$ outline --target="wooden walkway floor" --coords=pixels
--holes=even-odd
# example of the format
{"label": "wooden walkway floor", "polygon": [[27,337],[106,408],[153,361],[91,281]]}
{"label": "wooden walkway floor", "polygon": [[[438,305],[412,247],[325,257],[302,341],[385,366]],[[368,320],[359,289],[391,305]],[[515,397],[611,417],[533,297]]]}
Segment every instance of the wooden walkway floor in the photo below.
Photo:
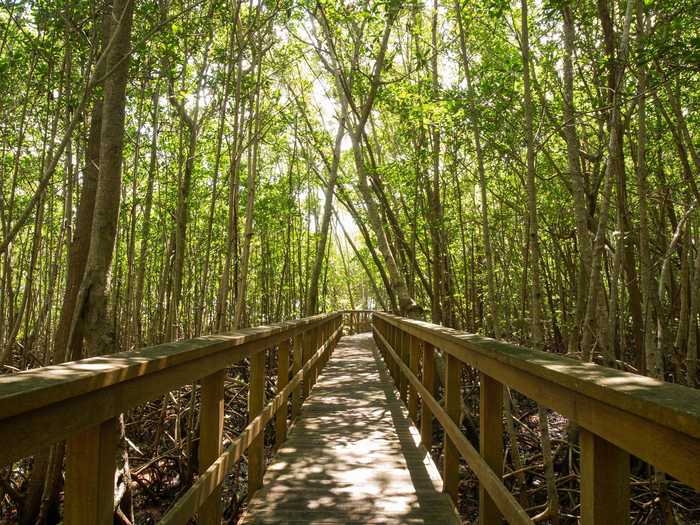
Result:
{"label": "wooden walkway floor", "polygon": [[420,445],[419,432],[410,422],[406,411],[393,387],[391,379],[370,334],[366,333],[342,338],[306,402],[301,415],[267,470],[262,488],[253,498],[239,524],[415,524],[460,524],[449,498],[441,492],[442,481],[432,459]]}

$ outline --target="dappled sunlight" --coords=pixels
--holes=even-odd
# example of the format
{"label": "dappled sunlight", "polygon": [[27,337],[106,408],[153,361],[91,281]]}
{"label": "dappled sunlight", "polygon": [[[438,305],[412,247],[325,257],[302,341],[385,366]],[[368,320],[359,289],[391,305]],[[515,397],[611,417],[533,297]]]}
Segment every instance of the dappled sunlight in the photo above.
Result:
{"label": "dappled sunlight", "polygon": [[447,497],[441,492],[442,481],[430,457],[419,444],[420,439],[394,389],[383,362],[369,333],[343,337],[304,405],[300,416],[266,472],[263,488],[252,500],[242,523],[346,523],[459,523]]}
{"label": "dappled sunlight", "polygon": [[[548,381],[593,399],[600,401],[654,422],[663,421],[670,426],[680,426],[692,435],[700,436],[700,405],[696,401],[696,393],[691,389],[650,377],[575,359],[555,353],[540,351],[475,334],[468,333],[418,320],[401,319],[400,323],[420,335],[440,338],[443,344],[437,345],[466,363],[479,369],[484,367],[483,359],[505,364],[509,367],[535,376],[537,381]],[[503,368],[491,366],[493,377],[505,384],[509,384]],[[539,401],[541,396],[531,390],[522,392]],[[574,417],[570,412],[566,417]]]}

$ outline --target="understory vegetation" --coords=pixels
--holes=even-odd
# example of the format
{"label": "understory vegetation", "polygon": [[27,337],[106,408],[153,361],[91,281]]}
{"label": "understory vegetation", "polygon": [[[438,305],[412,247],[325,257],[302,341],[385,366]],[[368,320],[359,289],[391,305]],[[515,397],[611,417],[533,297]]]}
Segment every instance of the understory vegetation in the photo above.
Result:
{"label": "understory vegetation", "polygon": [[[0,3],[0,373],[9,375],[32,368],[343,309],[383,310],[697,388],[700,321],[700,4],[696,0],[386,1],[152,0],[11,0]],[[193,384],[123,415],[115,520],[121,523],[154,523],[196,476],[198,386]],[[565,419],[513,391],[506,392],[506,482],[531,516],[548,523],[576,523],[579,515],[577,429]],[[59,446],[0,470],[0,523],[59,523],[61,515],[64,449]],[[634,459],[631,512],[635,523],[700,523],[700,495],[645,463]],[[230,439],[246,426],[247,364],[230,369],[226,383],[226,436]],[[462,424],[467,437],[478,444],[478,372],[464,370]],[[223,493],[226,519],[235,524],[247,495],[245,461],[234,470]],[[477,520],[478,482],[464,465],[461,513],[468,524]],[[432,450],[439,465],[443,450]]]}

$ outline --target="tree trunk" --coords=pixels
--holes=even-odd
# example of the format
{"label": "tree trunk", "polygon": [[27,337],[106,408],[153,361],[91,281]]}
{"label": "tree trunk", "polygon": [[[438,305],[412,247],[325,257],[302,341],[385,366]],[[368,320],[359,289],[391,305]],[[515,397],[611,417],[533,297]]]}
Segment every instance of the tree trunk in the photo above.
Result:
{"label": "tree trunk", "polygon": [[[544,344],[542,309],[542,291],[540,279],[540,252],[538,230],[537,200],[535,176],[535,146],[533,124],[533,108],[530,83],[530,57],[528,27],[528,11],[527,0],[521,0],[522,31],[521,38],[523,69],[525,132],[527,151],[527,192],[529,235],[529,248],[531,264],[531,276],[532,280],[530,298],[531,332],[534,348],[542,349]],[[545,512],[551,523],[555,525],[559,524],[559,500],[553,468],[553,461],[546,409],[538,404],[539,419],[543,459],[546,480],[548,505]]]}
{"label": "tree trunk", "polygon": [[585,314],[587,290],[591,260],[591,247],[588,224],[588,212],[586,204],[585,183],[581,172],[580,153],[580,145],[576,127],[576,116],[574,103],[573,80],[573,59],[575,36],[574,20],[569,1],[562,6],[565,47],[563,64],[564,90],[564,131],[567,148],[567,162],[570,178],[570,185],[574,202],[574,206],[577,244],[580,255],[577,271],[576,292],[576,306],[575,331],[569,342],[569,351],[574,353],[578,350],[580,335]]}
{"label": "tree trunk", "polygon": [[309,316],[318,313],[318,289],[319,279],[323,265],[325,254],[329,228],[332,213],[333,199],[338,172],[341,154],[341,147],[345,132],[345,126],[347,115],[347,104],[343,103],[341,109],[341,114],[338,124],[338,128],[335,139],[332,161],[329,171],[324,198],[324,207],[321,222],[321,228],[319,241],[315,256],[307,298],[306,305],[306,315]]}
{"label": "tree trunk", "polygon": [[457,0],[455,5],[459,30],[460,47],[469,100],[472,123],[472,132],[474,141],[480,190],[481,203],[482,232],[487,275],[487,295],[489,307],[488,327],[496,339],[501,338],[501,326],[499,315],[498,303],[496,297],[495,272],[488,209],[488,200],[487,181],[484,163],[484,157],[481,142],[479,119],[477,113],[474,94],[466,45],[466,32],[463,25],[460,2]]}

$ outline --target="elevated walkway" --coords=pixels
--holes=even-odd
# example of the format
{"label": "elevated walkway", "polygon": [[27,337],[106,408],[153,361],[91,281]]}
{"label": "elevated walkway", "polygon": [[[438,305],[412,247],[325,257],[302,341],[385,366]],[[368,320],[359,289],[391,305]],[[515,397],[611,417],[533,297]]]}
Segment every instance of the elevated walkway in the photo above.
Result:
{"label": "elevated walkway", "polygon": [[460,524],[448,495],[442,492],[442,479],[430,456],[420,444],[420,435],[409,419],[407,411],[394,389],[392,380],[370,333],[342,337],[305,404],[300,415],[266,473],[261,490],[256,493],[249,505],[247,513],[239,523],[246,525],[271,524],[358,524],[371,523],[394,524]]}
{"label": "elevated walkway", "polygon": [[[192,385],[192,405],[198,412],[197,476],[163,515],[158,525],[188,525],[194,517],[198,525],[222,525],[222,484],[244,455],[247,462],[247,488],[252,497],[241,524],[459,524],[452,504],[459,504],[461,465],[469,468],[479,481],[479,523],[533,524],[533,519],[504,483],[503,391],[506,385],[579,426],[578,483],[580,522],[584,525],[629,523],[632,455],[696,490],[700,489],[700,391],[650,378],[382,312],[341,311],[55,365],[0,377],[0,468],[65,442],[65,471],[63,521],[68,525],[111,525],[114,521],[116,459],[119,455],[118,416],[186,385]],[[248,425],[234,436],[224,435],[227,369],[245,360],[248,371]],[[479,450],[463,434],[460,423],[464,366],[479,374]],[[443,458],[440,474],[423,447],[431,447],[435,423],[443,429]],[[270,466],[265,468],[265,428],[274,424],[276,453]],[[277,386],[270,397],[269,380]],[[410,422],[420,422],[420,433]]]}

